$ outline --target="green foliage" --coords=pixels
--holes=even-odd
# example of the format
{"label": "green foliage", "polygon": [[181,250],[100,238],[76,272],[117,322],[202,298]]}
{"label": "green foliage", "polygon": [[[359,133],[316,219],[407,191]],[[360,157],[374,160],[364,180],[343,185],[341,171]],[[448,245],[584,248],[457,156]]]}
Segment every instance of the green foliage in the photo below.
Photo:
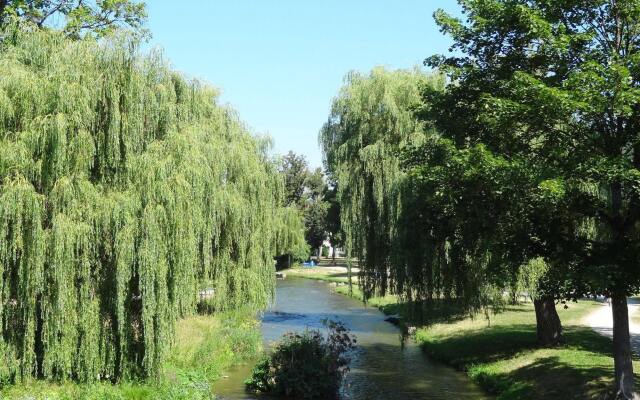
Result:
{"label": "green foliage", "polygon": [[[638,1],[606,1],[584,2],[574,1],[525,3],[507,0],[494,0],[483,2],[461,1],[469,20],[465,23],[441,11],[436,14],[436,21],[454,40],[453,48],[461,53],[453,57],[431,57],[427,62],[446,71],[456,83],[449,86],[445,96],[427,93],[434,105],[426,113],[444,134],[461,147],[481,142],[495,155],[519,162],[527,171],[525,198],[531,202],[523,202],[521,196],[512,196],[511,208],[528,209],[525,218],[532,223],[527,242],[535,245],[533,257],[540,256],[552,266],[551,290],[568,297],[591,293],[624,296],[637,290],[640,280],[637,265],[640,192],[637,179],[640,162],[636,125],[639,120],[638,52],[640,41],[636,34],[640,5]],[[516,191],[512,184],[507,190]]]}
{"label": "green foliage", "polygon": [[[119,29],[124,28],[139,35],[146,35],[147,33],[143,28],[147,15],[145,3],[132,0],[99,0],[95,1],[79,0],[0,0],[0,28],[15,20],[26,26],[33,25],[39,28],[50,27],[59,28],[70,38],[80,38],[87,34],[98,37],[107,35]],[[59,22],[60,17],[64,22]]]}
{"label": "green foliage", "polygon": [[[294,207],[298,209],[304,221],[305,240],[308,246],[315,251],[321,246],[326,236],[326,224],[328,204],[322,199],[327,187],[323,173],[319,168],[312,172],[308,169],[308,164],[305,158],[291,151],[281,159],[279,170],[284,177],[285,183],[285,202],[288,207]],[[296,259],[303,260],[309,256],[309,247],[304,255],[300,257],[304,252],[301,247],[297,247],[295,252],[279,253]]]}
{"label": "green foliage", "polygon": [[329,120],[320,132],[320,141],[328,174],[338,185],[337,199],[340,209],[340,220],[347,252],[347,260],[356,257],[361,260],[361,285],[368,297],[376,292],[383,293],[394,286],[388,279],[388,272],[392,263],[392,250],[391,245],[396,234],[398,214],[401,210],[399,185],[404,175],[400,167],[399,150],[412,143],[420,143],[427,135],[427,126],[416,119],[413,113],[422,103],[420,92],[422,86],[442,86],[439,76],[429,76],[417,71],[387,71],[378,67],[367,76],[353,72],[346,77],[345,84],[333,103]]}
{"label": "green foliage", "polygon": [[296,333],[286,333],[273,350],[270,356],[260,361],[253,370],[251,378],[246,381],[247,389],[254,391],[298,399],[331,399],[338,398],[338,393],[343,376],[348,372],[349,357],[347,353],[354,348],[356,340],[342,324],[331,321],[325,321],[328,330],[326,338],[319,330],[307,330],[300,334]]}
{"label": "green foliage", "polygon": [[12,42],[0,52],[0,204],[0,356],[3,361],[1,381],[17,381],[33,377],[87,381],[157,376],[173,340],[175,320],[195,312],[199,289],[213,287],[212,305],[216,311],[247,307],[257,310],[267,305],[274,293],[273,256],[279,248],[299,246],[301,234],[299,219],[281,207],[283,192],[282,179],[266,156],[264,141],[251,135],[232,111],[216,104],[216,90],[197,81],[188,80],[170,69],[157,51],[143,57],[130,40],[71,41],[55,31],[22,32],[11,31]]}
{"label": "green foliage", "polygon": [[640,0],[544,1],[526,2],[514,0],[461,1],[466,17],[464,22],[441,11],[436,13],[436,21],[453,39],[452,50],[457,53],[449,57],[431,57],[427,63],[446,72],[451,80],[444,95],[432,91],[424,93],[432,106],[424,113],[458,149],[466,149],[481,144],[495,156],[520,165],[525,173],[520,185],[510,184],[503,188],[511,194],[505,205],[507,210],[521,210],[515,222],[511,211],[497,216],[496,225],[527,227],[515,236],[526,251],[507,258],[512,264],[541,257],[549,267],[541,287],[547,296],[578,298],[586,294],[601,294],[612,297],[616,385],[621,397],[633,398],[633,377],[627,321],[626,297],[640,289],[640,270],[636,262],[640,257],[640,148],[637,128],[640,124],[640,37],[636,34],[640,28]]}
{"label": "green foliage", "polygon": [[325,220],[325,227],[330,237],[331,244],[335,248],[344,246],[344,234],[341,225],[341,213],[340,204],[338,200],[338,192],[337,183],[334,182],[332,185],[328,185],[327,189],[324,195],[323,201],[327,203],[327,212]]}
{"label": "green foliage", "polygon": [[297,206],[301,204],[305,190],[306,182],[309,174],[307,162],[303,155],[298,155],[291,151],[289,151],[282,159],[278,170],[284,175],[285,187],[285,201],[288,206]]}
{"label": "green foliage", "polygon": [[520,181],[518,165],[494,156],[482,145],[460,152],[451,141],[440,137],[431,127],[429,121],[421,121],[415,114],[431,106],[420,98],[422,91],[442,92],[443,83],[439,75],[428,76],[416,71],[387,71],[377,68],[370,76],[350,75],[345,86],[334,102],[331,118],[320,133],[327,165],[332,177],[337,181],[341,223],[345,236],[348,252],[361,260],[360,286],[366,297],[385,294],[389,290],[409,302],[431,301],[440,297],[464,301],[469,310],[477,311],[488,306],[501,306],[503,289],[509,280],[509,273],[501,263],[501,254],[508,254],[507,249],[491,248],[492,240],[504,227],[495,225],[495,216],[506,211],[496,206],[507,194],[499,190],[505,185]]}
{"label": "green foliage", "polygon": [[276,221],[277,225],[276,228],[277,242],[278,246],[276,250],[275,254],[287,257],[291,256],[292,260],[304,260],[308,258],[310,250],[305,238],[306,231],[303,217],[298,209],[292,206],[280,207],[280,214]]}
{"label": "green foliage", "polygon": [[305,238],[307,242],[314,251],[314,255],[321,246],[326,236],[326,226],[327,204],[320,199],[316,199],[314,200],[310,200],[304,207],[305,233]]}

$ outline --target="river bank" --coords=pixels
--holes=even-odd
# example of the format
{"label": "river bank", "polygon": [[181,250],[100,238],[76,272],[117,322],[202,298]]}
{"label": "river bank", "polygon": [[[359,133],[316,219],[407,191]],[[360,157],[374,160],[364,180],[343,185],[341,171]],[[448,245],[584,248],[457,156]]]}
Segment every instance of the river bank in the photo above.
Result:
{"label": "river bank", "polygon": [[[410,318],[410,306],[400,303],[394,295],[381,298],[372,298],[367,302],[385,313],[401,316],[405,325],[417,325],[415,340],[429,356],[465,372],[488,393],[497,396],[498,400],[557,399],[603,399],[611,396],[610,389],[613,385],[613,361],[610,355],[612,340],[595,332],[584,322],[589,315],[601,308],[601,303],[587,300],[568,304],[568,308],[557,306],[564,330],[564,342],[558,348],[542,349],[536,346],[535,312],[531,303],[507,307],[503,312],[490,316],[490,325],[483,315],[472,318],[451,307],[436,307],[421,321]],[[347,282],[343,272],[335,267],[324,269],[326,264],[321,263],[320,267],[302,272],[286,272],[293,275],[336,282],[343,284]],[[338,293],[349,295],[348,285],[336,287]],[[357,286],[353,286],[353,297],[363,299]],[[640,371],[640,362],[634,362],[634,371]]]}
{"label": "river bank", "polygon": [[59,400],[105,400],[123,400],[127,399],[146,400],[166,399],[177,400],[214,400],[215,385],[231,367],[253,359],[262,351],[262,340],[257,319],[251,313],[236,312],[188,317],[179,321],[176,328],[176,341],[164,365],[162,374],[157,383],[122,382],[115,385],[108,383],[85,384],[70,382],[51,382],[36,380],[15,385],[0,386],[0,399]]}

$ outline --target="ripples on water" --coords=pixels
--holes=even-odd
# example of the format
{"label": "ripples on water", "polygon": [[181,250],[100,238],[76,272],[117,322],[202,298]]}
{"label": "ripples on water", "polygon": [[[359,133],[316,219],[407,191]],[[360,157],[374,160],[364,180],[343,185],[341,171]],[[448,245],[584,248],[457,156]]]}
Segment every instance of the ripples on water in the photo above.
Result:
{"label": "ripples on water", "polygon": [[[343,399],[363,400],[448,399],[487,399],[485,395],[463,374],[428,360],[419,348],[410,340],[403,344],[399,329],[384,320],[384,315],[376,309],[363,306],[361,302],[333,292],[331,286],[324,282],[304,279],[288,278],[278,282],[275,304],[263,315],[262,322],[263,337],[267,346],[276,341],[286,332],[322,328],[322,320],[327,318],[342,321],[357,338],[358,348],[352,356],[351,371],[346,377],[341,395]],[[214,392],[222,399],[234,400],[260,398],[245,393],[243,382],[250,374],[252,366],[247,365],[230,372],[228,378],[221,380],[214,385]]]}

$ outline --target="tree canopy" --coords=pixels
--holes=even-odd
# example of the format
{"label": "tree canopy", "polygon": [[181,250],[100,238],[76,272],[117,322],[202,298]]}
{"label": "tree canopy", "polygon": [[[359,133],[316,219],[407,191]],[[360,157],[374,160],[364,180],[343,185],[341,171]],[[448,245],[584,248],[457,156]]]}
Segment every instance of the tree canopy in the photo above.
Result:
{"label": "tree canopy", "polygon": [[274,255],[303,241],[300,217],[282,206],[285,192],[282,178],[267,154],[268,142],[250,134],[232,110],[216,104],[217,91],[200,81],[190,80],[171,70],[159,51],[142,56],[135,41],[124,39],[71,41],[56,31],[25,32],[19,29],[8,32],[0,53],[0,198],[0,332],[1,382],[34,377],[86,380],[155,376],[172,341],[175,319],[195,312],[199,289],[214,288],[211,305],[217,310],[245,307],[257,310],[267,305],[274,292]]}
{"label": "tree canopy", "polygon": [[410,144],[423,142],[428,135],[428,126],[416,118],[414,112],[422,106],[421,87],[426,86],[442,87],[442,80],[437,76],[429,76],[417,70],[403,71],[389,71],[377,67],[368,76],[355,72],[347,75],[344,86],[334,100],[329,119],[320,132],[320,141],[328,174],[337,184],[337,197],[340,208],[340,217],[348,258],[357,257],[360,261],[361,272],[360,279],[367,296],[377,293],[384,293],[390,288],[394,291],[395,273],[389,275],[395,250],[393,244],[397,236],[397,224],[401,206],[400,186],[404,173],[401,169],[399,151]]}
{"label": "tree canopy", "polygon": [[640,148],[638,144],[639,96],[638,54],[640,38],[637,34],[640,2],[608,0],[588,1],[537,1],[493,0],[480,2],[460,1],[469,20],[464,22],[441,11],[436,13],[436,19],[442,30],[453,38],[456,56],[429,58],[428,63],[445,71],[455,83],[434,109],[440,110],[439,128],[459,146],[481,143],[494,153],[527,166],[532,191],[544,206],[534,227],[545,258],[552,267],[549,271],[555,278],[547,282],[566,297],[576,297],[588,293],[609,295],[613,300],[616,379],[621,397],[630,398],[633,388],[626,301],[626,296],[637,291],[640,283],[638,225]]}
{"label": "tree canopy", "polygon": [[0,0],[0,28],[16,20],[34,25],[39,28],[50,27],[61,29],[68,37],[79,38],[87,34],[100,37],[122,28],[142,35],[146,34],[144,27],[147,16],[145,3],[131,0]]}

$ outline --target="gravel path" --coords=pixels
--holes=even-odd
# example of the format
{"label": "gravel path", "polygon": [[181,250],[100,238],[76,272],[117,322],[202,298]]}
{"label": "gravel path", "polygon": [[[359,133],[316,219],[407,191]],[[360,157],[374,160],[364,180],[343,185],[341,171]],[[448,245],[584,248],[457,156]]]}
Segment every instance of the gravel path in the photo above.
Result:
{"label": "gravel path", "polygon": [[[605,336],[611,337],[613,336],[612,327],[613,324],[612,319],[611,307],[607,302],[603,302],[598,309],[587,316],[584,321],[585,325],[589,326],[595,331]],[[630,298],[627,300],[629,311],[629,327],[631,339],[631,344],[632,350],[635,354],[640,355],[640,325],[634,323],[633,315],[640,312],[640,300]]]}

